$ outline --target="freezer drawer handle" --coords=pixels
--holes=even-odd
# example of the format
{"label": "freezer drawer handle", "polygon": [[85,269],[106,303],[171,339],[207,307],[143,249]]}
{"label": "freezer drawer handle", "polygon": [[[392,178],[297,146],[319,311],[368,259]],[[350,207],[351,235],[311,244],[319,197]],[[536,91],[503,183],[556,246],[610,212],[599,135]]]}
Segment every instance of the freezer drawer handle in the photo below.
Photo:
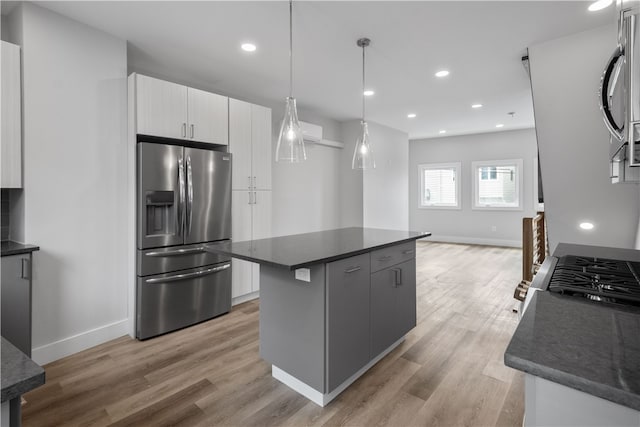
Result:
{"label": "freezer drawer handle", "polygon": [[162,278],[156,278],[148,279],[144,282],[151,284],[158,283],[164,283],[174,281],[178,281],[196,278],[219,272],[227,269],[231,267],[231,264],[224,264],[224,265],[203,270],[191,273],[181,274],[176,275]]}
{"label": "freezer drawer handle", "polygon": [[149,252],[145,254],[145,256],[154,257],[176,256],[187,255],[197,253],[202,253],[206,252],[205,247],[197,247],[195,248],[179,249],[171,251],[157,252]]}

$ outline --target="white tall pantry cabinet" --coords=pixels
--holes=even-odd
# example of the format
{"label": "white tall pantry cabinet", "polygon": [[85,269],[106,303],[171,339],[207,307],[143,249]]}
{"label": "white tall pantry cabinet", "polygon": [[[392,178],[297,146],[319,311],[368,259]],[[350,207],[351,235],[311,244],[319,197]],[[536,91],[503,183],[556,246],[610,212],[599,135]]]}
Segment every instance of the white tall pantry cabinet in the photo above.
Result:
{"label": "white tall pantry cabinet", "polygon": [[2,188],[22,188],[22,167],[21,96],[20,47],[6,42],[2,41],[0,57],[1,71],[1,123],[1,176],[0,183]]}
{"label": "white tall pantry cabinet", "polygon": [[[233,99],[229,99],[229,150],[233,155],[232,194],[232,240],[237,241],[252,240],[271,237],[272,217],[271,140],[271,110],[268,108]],[[257,297],[259,289],[259,265],[233,258],[232,298],[235,304]]]}

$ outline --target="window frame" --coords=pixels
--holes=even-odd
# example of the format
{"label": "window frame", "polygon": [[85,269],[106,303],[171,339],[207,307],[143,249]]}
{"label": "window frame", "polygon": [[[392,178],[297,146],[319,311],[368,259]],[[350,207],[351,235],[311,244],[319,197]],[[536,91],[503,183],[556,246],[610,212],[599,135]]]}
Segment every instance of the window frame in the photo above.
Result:
{"label": "window frame", "polygon": [[[505,159],[501,160],[475,161],[471,163],[471,173],[473,182],[472,205],[472,210],[499,211],[522,211],[524,207],[523,194],[524,196],[523,178],[524,172],[522,159]],[[508,206],[496,204],[479,204],[479,184],[481,180],[479,177],[479,168],[484,167],[490,167],[492,166],[496,167],[507,166],[516,166],[515,176],[516,180],[516,194],[517,206]]]}
{"label": "window frame", "polygon": [[[418,165],[419,190],[418,205],[418,209],[433,209],[456,210],[461,210],[462,208],[461,186],[462,176],[462,171],[461,162],[450,162],[446,163],[427,163]],[[455,187],[456,205],[448,204],[423,204],[424,186],[424,172],[427,170],[440,170],[443,169],[454,169],[456,182]]]}

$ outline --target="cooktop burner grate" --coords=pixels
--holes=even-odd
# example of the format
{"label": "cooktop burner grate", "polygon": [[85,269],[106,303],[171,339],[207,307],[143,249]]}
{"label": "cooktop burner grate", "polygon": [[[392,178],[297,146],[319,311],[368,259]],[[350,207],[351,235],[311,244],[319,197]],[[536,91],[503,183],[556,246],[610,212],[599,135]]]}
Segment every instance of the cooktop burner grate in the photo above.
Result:
{"label": "cooktop burner grate", "polygon": [[583,297],[593,301],[606,302],[630,305],[640,306],[640,278],[638,274],[640,270],[640,263],[606,259],[572,256],[565,256],[560,258],[553,272],[549,285],[549,291],[569,295]]}

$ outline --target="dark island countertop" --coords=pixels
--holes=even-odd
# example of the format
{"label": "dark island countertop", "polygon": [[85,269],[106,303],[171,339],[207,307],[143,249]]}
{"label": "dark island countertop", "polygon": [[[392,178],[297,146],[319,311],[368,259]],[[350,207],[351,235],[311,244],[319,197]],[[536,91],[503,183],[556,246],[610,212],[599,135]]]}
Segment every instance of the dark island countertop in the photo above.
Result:
{"label": "dark island countertop", "polygon": [[[616,304],[597,303],[584,299],[562,295],[543,290],[534,294],[505,352],[504,359],[506,365],[525,372],[640,411],[640,308]],[[633,261],[640,260],[640,251],[579,245],[559,244],[553,256],[571,255],[586,256]]]}
{"label": "dark island countertop", "polygon": [[19,350],[3,337],[1,339],[1,370],[0,374],[1,380],[1,402],[5,402],[15,398],[45,383],[45,371],[31,359]]}
{"label": "dark island countertop", "polygon": [[339,229],[239,242],[224,242],[206,245],[206,249],[211,252],[262,264],[293,270],[317,264],[329,262],[357,255],[381,248],[430,236],[430,232],[419,232],[353,227]]}
{"label": "dark island countertop", "polygon": [[4,256],[17,255],[29,253],[36,251],[40,249],[38,246],[27,244],[25,244],[9,240],[4,240],[0,242],[0,256]]}

